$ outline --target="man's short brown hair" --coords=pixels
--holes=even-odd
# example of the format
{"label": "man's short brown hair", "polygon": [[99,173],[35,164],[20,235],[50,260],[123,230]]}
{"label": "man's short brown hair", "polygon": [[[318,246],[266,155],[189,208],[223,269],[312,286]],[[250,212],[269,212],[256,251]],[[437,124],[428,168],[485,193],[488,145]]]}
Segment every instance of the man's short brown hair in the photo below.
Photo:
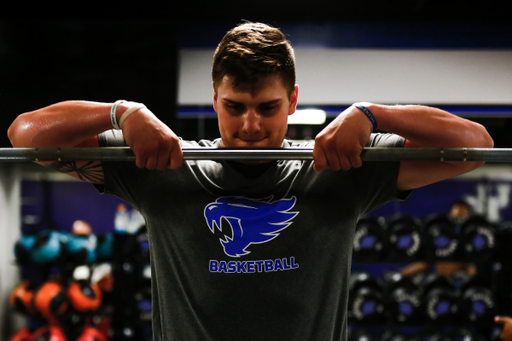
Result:
{"label": "man's short brown hair", "polygon": [[293,48],[282,32],[278,29],[265,24],[248,22],[237,26],[229,31],[220,42],[214,54],[212,72],[212,79],[216,90],[225,75],[229,75],[235,78],[233,86],[243,83],[255,84],[264,76],[275,74],[280,74],[289,95],[293,93],[295,85],[295,60]]}

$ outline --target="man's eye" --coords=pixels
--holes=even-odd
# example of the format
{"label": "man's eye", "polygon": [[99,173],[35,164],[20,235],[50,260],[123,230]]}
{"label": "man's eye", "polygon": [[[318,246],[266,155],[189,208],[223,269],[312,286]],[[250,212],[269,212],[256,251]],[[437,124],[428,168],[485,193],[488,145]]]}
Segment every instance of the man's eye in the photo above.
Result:
{"label": "man's eye", "polygon": [[233,110],[241,110],[244,108],[240,105],[229,104],[227,105],[228,107],[229,108]]}
{"label": "man's eye", "polygon": [[275,109],[277,107],[273,106],[267,106],[263,107],[263,110],[266,111],[271,111]]}

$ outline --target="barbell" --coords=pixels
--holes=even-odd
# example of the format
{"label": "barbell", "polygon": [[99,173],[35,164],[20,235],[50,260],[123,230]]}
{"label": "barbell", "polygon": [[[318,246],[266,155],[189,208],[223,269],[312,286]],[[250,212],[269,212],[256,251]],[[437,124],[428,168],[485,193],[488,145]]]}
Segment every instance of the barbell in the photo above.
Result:
{"label": "barbell", "polygon": [[[362,161],[448,161],[463,162],[467,161],[488,162],[512,162],[512,149],[506,148],[403,148],[365,147],[361,155]],[[101,147],[97,148],[0,148],[0,162],[62,161],[76,161],[81,160],[104,161],[136,161],[135,153],[128,147]],[[281,148],[269,149],[233,148],[200,147],[198,148],[183,148],[184,160],[313,160],[313,148]]]}

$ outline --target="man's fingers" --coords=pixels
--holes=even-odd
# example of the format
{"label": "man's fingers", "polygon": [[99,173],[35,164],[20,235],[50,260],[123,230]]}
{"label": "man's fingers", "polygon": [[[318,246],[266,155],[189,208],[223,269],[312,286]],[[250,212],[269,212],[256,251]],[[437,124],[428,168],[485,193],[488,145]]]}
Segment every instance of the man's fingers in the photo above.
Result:
{"label": "man's fingers", "polygon": [[156,168],[157,160],[157,156],[155,155],[149,156],[146,160],[145,168],[152,170]]}
{"label": "man's fingers", "polygon": [[163,147],[159,150],[158,155],[157,162],[155,168],[159,170],[163,170],[167,169],[170,163],[170,160],[172,148],[171,146],[165,146],[167,147]]}
{"label": "man's fingers", "polygon": [[170,163],[167,168],[174,169],[178,169],[182,167],[183,161],[183,152],[180,146],[178,144],[178,146],[172,149],[170,156]]}
{"label": "man's fingers", "polygon": [[137,155],[136,153],[136,166],[139,168],[145,168],[146,165],[147,157],[146,157],[142,155]]}
{"label": "man's fingers", "polygon": [[155,168],[159,170],[163,170],[166,169],[169,164],[170,161],[169,154],[168,152],[164,153],[160,152],[162,153],[159,153]]}
{"label": "man's fingers", "polygon": [[362,166],[362,162],[359,151],[348,155],[350,162],[350,163],[353,168],[358,168]]}
{"label": "man's fingers", "polygon": [[319,172],[329,167],[324,149],[319,146],[320,145],[315,145],[313,150],[314,168],[315,171]]}
{"label": "man's fingers", "polygon": [[347,161],[343,159],[343,157],[340,158],[340,156],[337,151],[336,149],[332,149],[325,153],[326,154],[328,166],[328,168],[337,171],[347,166]]}

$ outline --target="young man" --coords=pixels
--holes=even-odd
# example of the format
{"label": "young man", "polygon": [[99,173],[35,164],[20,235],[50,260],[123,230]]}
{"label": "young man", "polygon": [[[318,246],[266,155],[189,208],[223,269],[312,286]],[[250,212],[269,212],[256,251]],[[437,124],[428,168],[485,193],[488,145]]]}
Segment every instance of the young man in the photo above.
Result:
{"label": "young man", "polygon": [[[284,140],[288,116],[294,113],[298,97],[293,49],[279,30],[262,24],[246,23],[228,32],[216,50],[212,72],[214,92],[213,104],[218,116],[220,139],[212,141],[182,141],[146,108],[132,102],[100,103],[71,101],[59,103],[19,116],[8,130],[14,147],[85,147],[128,144],[137,156],[136,164],[87,162],[56,163],[49,166],[95,184],[104,192],[118,195],[142,212],[147,222],[151,248],[154,340],[344,340],[347,332],[346,313],[353,233],[357,220],[375,207],[403,196],[406,191],[479,168],[480,163],[418,162],[378,162],[361,164],[360,153],[365,146],[412,147],[492,147],[492,140],[483,127],[438,109],[421,106],[387,106],[361,102],[345,110],[317,136],[314,145],[314,161],[245,162],[183,161],[181,147],[198,146],[233,147],[296,147],[294,143]],[[112,130],[111,111],[115,121],[120,121],[122,130]],[[394,134],[371,134],[375,128]]]}

